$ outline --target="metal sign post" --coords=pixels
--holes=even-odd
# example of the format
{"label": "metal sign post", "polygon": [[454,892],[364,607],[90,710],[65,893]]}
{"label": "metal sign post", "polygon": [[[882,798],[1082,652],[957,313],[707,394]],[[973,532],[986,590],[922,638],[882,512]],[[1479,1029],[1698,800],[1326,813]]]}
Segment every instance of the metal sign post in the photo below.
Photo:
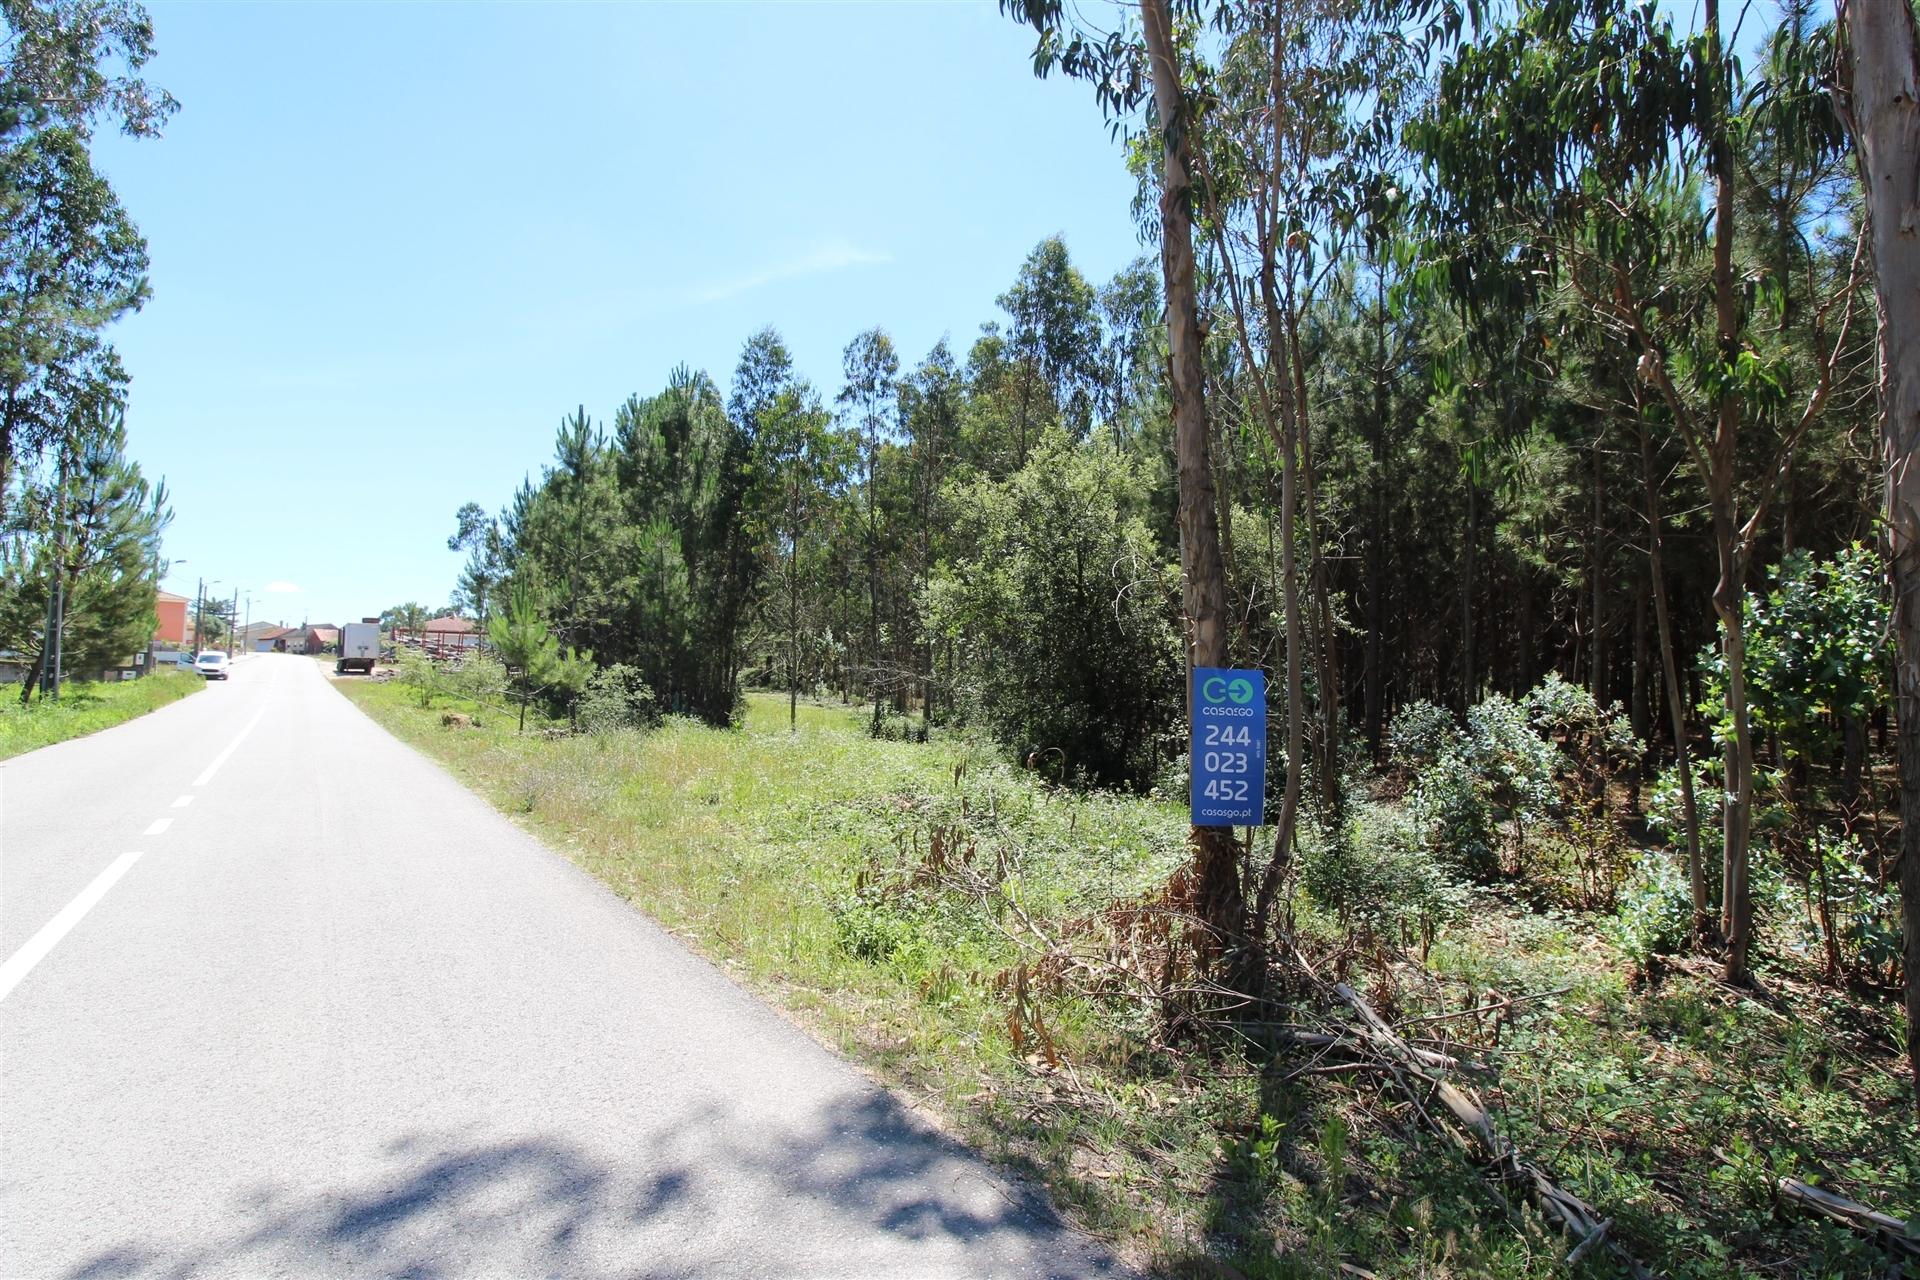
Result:
{"label": "metal sign post", "polygon": [[1196,826],[1260,825],[1264,820],[1264,790],[1267,750],[1266,685],[1264,671],[1197,667],[1192,672],[1192,720],[1190,746],[1191,823]]}

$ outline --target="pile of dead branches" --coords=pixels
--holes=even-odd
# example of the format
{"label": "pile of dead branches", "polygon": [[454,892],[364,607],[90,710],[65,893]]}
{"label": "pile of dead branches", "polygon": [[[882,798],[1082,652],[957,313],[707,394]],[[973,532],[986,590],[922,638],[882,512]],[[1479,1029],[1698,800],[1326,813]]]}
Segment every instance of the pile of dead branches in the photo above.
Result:
{"label": "pile of dead branches", "polygon": [[[1568,1266],[1602,1250],[1635,1280],[1655,1277],[1613,1234],[1613,1219],[1555,1182],[1543,1166],[1510,1143],[1470,1078],[1481,1068],[1453,1053],[1410,1041],[1347,981],[1321,978],[1322,969],[1289,936],[1273,959],[1284,962],[1286,1002],[1254,1001],[1199,972],[1184,938],[1204,926],[1187,911],[1180,876],[1151,894],[1062,922],[1036,919],[1007,888],[1013,863],[1004,850],[986,854],[958,827],[934,831],[911,860],[906,884],[965,896],[985,906],[1024,957],[995,983],[1008,1000],[1011,1041],[1052,1070],[1072,1074],[1040,1012],[1045,998],[1062,996],[1148,1004],[1157,1011],[1158,1036],[1167,1044],[1203,1032],[1300,1058],[1286,1078],[1325,1074],[1372,1076],[1403,1097],[1425,1128],[1479,1170],[1503,1205],[1524,1202],[1569,1240]],[[1804,1208],[1882,1242],[1898,1267],[1920,1264],[1920,1241],[1904,1223],[1820,1188],[1785,1178],[1777,1189],[1782,1203]],[[1547,991],[1498,999],[1404,1021],[1402,1027],[1468,1017],[1500,1024],[1519,1005],[1565,993]],[[1262,1010],[1283,1013],[1287,1021],[1263,1021]],[[1344,973],[1348,955],[1334,969]]]}

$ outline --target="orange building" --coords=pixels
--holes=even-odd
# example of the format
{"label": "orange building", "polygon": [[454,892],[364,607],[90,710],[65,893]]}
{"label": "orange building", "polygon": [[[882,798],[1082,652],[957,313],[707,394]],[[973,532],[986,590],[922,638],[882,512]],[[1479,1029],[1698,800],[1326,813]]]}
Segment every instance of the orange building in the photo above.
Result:
{"label": "orange building", "polygon": [[188,606],[192,603],[188,598],[159,590],[156,601],[158,623],[152,639],[156,645],[175,648],[185,648],[189,629]]}

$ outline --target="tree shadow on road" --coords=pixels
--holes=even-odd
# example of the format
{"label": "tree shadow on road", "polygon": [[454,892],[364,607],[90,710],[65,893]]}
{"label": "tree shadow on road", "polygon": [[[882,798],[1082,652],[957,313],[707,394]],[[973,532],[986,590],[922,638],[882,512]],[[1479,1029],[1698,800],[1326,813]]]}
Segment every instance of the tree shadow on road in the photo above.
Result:
{"label": "tree shadow on road", "polygon": [[79,1280],[219,1275],[486,1276],[933,1275],[967,1273],[1066,1276],[1126,1274],[1105,1252],[1063,1226],[1037,1194],[992,1173],[963,1147],[926,1126],[887,1094],[865,1088],[850,1092],[795,1125],[780,1127],[715,1106],[652,1129],[614,1150],[594,1137],[409,1131],[371,1151],[342,1151],[340,1169],[301,1169],[272,1187],[210,1191],[150,1234],[90,1253],[63,1275]]}

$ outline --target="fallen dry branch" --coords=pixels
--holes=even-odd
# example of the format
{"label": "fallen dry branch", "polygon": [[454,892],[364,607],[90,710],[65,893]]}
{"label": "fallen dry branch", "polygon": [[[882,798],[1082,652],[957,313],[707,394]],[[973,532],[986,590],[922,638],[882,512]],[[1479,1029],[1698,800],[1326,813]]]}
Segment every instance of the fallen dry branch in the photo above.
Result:
{"label": "fallen dry branch", "polygon": [[1910,1263],[1920,1263],[1920,1237],[1909,1224],[1832,1192],[1790,1177],[1784,1177],[1778,1180],[1777,1193],[1785,1201],[1841,1224],[1857,1232],[1877,1239],[1896,1256]]}
{"label": "fallen dry branch", "polygon": [[[1609,1235],[1613,1223],[1585,1201],[1557,1186],[1539,1166],[1527,1160],[1496,1131],[1490,1113],[1472,1090],[1452,1084],[1444,1070],[1424,1062],[1425,1053],[1408,1045],[1350,985],[1337,983],[1330,990],[1358,1016],[1362,1038],[1373,1051],[1393,1065],[1393,1075],[1415,1107],[1429,1125],[1458,1146],[1470,1161],[1490,1173],[1500,1184],[1521,1189],[1540,1212],[1574,1242],[1567,1262],[1576,1263],[1595,1249],[1605,1247],[1636,1280],[1653,1280],[1653,1275]],[[1436,1100],[1456,1122],[1454,1126],[1438,1121],[1427,1105]]]}
{"label": "fallen dry branch", "polygon": [[[1375,1071],[1392,1076],[1420,1117],[1504,1188],[1515,1187],[1573,1243],[1566,1262],[1573,1266],[1597,1249],[1606,1249],[1634,1280],[1658,1280],[1611,1236],[1612,1220],[1578,1197],[1557,1186],[1539,1165],[1525,1159],[1500,1135],[1479,1096],[1449,1079],[1473,1068],[1455,1056],[1410,1044],[1345,982],[1328,987],[1296,947],[1299,975],[1310,987],[1335,994],[1359,1018],[1360,1034],[1323,1031],[1289,1022],[1262,1022],[1245,1018],[1247,999],[1196,974],[1185,975],[1190,993],[1223,997],[1227,1003],[1215,1010],[1186,1010],[1180,1016],[1253,1042],[1304,1049],[1312,1058],[1288,1077]],[[1175,988],[1171,921],[1196,922],[1164,901],[1147,901],[1107,915],[1103,931],[1092,918],[1069,923],[1058,935],[1051,934],[1004,889],[1005,873],[998,863],[993,875],[974,865],[976,851],[944,836],[929,840],[929,853],[913,876],[918,883],[937,884],[994,905],[1017,922],[1000,930],[1024,951],[1037,946],[1037,954],[1001,975],[1014,999],[1009,1023],[1018,1050],[1030,1025],[1048,1062],[1057,1066],[1055,1048],[1034,1007],[1032,981],[1115,997],[1146,998],[1167,1008]],[[1140,921],[1154,921],[1160,955],[1141,955],[1134,946]],[[1461,1011],[1458,1016],[1477,1016],[1561,992],[1544,992]],[[1444,1020],[1444,1016],[1410,1019],[1407,1026]],[[1436,1100],[1452,1124],[1428,1108]]]}

